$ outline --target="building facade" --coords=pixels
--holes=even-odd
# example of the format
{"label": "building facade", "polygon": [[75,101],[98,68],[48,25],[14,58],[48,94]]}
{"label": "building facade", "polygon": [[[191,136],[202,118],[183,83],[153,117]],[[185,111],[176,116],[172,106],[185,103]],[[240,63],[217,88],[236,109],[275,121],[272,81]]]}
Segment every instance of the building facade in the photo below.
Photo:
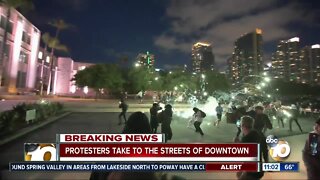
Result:
{"label": "building facade", "polygon": [[202,42],[198,42],[194,44],[192,48],[192,72],[196,73],[213,70],[214,66],[214,55],[212,51],[212,47],[211,44]]}
{"label": "building facade", "polygon": [[299,74],[301,79],[301,83],[305,83],[315,85],[320,85],[320,45],[318,44],[317,44],[310,46],[306,46],[300,50],[300,61]]}
{"label": "building facade", "polygon": [[277,51],[273,54],[272,60],[272,64],[273,74],[274,78],[279,78],[284,79],[287,81],[291,81],[300,82],[302,81],[300,75],[299,70],[301,69],[300,52],[300,40],[297,36],[288,40],[282,40],[278,43],[277,47]]}
{"label": "building facade", "polygon": [[10,9],[10,17],[7,17],[9,9],[4,6],[0,6],[0,48],[4,47],[4,52],[4,58],[0,60],[1,91],[3,92],[16,93],[20,91],[31,90],[35,88],[36,81],[37,61],[38,51],[40,40],[41,32],[21,14],[15,9]]}
{"label": "building facade", "polygon": [[149,52],[148,50],[145,54],[143,53],[139,53],[137,57],[136,58],[136,64],[134,65],[138,66],[141,66],[150,68],[154,68],[155,60],[155,55],[149,53]]}
{"label": "building facade", "polygon": [[245,81],[245,78],[252,75],[259,75],[261,74],[263,70],[262,47],[262,31],[261,29],[257,29],[253,32],[249,33],[243,35],[235,41],[234,45],[234,49],[231,60],[229,60],[229,71],[230,75],[229,76],[233,78],[231,79],[234,83],[239,83]]}
{"label": "building facade", "polygon": [[53,94],[59,95],[74,96],[93,96],[95,92],[87,87],[81,88],[80,88],[76,86],[74,81],[72,81],[72,80],[74,76],[78,71],[83,70],[87,67],[94,65],[90,63],[76,62],[72,59],[68,57],[58,57],[57,62],[56,70],[54,76],[55,77],[53,81]]}

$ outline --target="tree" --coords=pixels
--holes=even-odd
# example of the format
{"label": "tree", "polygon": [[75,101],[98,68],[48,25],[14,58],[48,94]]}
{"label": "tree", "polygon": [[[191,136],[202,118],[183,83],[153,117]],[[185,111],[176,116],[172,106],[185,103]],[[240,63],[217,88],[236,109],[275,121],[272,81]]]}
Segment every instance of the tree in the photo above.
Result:
{"label": "tree", "polygon": [[172,90],[184,92],[184,91],[189,90],[191,91],[196,90],[197,85],[196,80],[190,73],[186,72],[182,69],[178,68],[178,69],[173,70],[166,74],[165,80],[164,85],[165,83],[164,89],[168,91],[172,91]]}
{"label": "tree", "polygon": [[212,71],[210,71],[205,74],[205,80],[207,84],[206,85],[206,91],[211,94],[212,93],[215,91],[225,91],[223,92],[230,90],[231,85],[230,84],[230,83],[225,75],[218,72]]}
{"label": "tree", "polygon": [[154,80],[152,74],[148,68],[140,67],[134,67],[136,68],[131,68],[128,73],[128,82],[129,80],[128,87],[127,88],[131,87],[131,91],[135,93],[141,90],[148,90],[152,81]]}
{"label": "tree", "polygon": [[[64,45],[60,44],[59,37],[59,35],[61,31],[66,29],[73,28],[74,26],[68,23],[67,23],[62,19],[58,19],[56,20],[51,21],[53,22],[49,22],[49,25],[55,28],[56,28],[56,30],[55,37],[50,41],[51,51],[50,60],[51,58],[50,65],[50,71],[51,69],[49,76],[49,81],[48,85],[47,94],[49,94],[52,86],[53,81],[52,80],[52,75],[54,70],[53,67],[53,59],[54,51],[57,50],[64,50],[68,49]],[[48,46],[49,48],[49,43]]]}
{"label": "tree", "polygon": [[96,93],[96,97],[100,94],[100,90],[103,89],[107,89],[108,91],[112,93],[120,91],[124,82],[122,75],[119,68],[115,65],[111,64],[99,64],[91,66],[90,66],[78,72],[77,73],[72,80],[75,80],[77,86],[79,87],[83,87],[87,86],[90,88],[94,89]]}
{"label": "tree", "polygon": [[[48,47],[51,48],[50,63],[50,69],[52,70],[53,64],[53,56],[52,52],[55,50],[61,51],[68,52],[68,50],[67,46],[60,43],[59,39],[49,36],[51,35],[47,32],[42,35],[42,41],[44,42],[45,46],[45,50],[46,52]],[[51,70],[49,76],[49,81],[47,85],[47,94],[49,94],[50,88],[51,78],[51,74],[52,72]],[[44,86],[43,79],[40,81],[42,81],[40,91],[40,95],[42,95],[43,86],[43,84]]]}
{"label": "tree", "polygon": [[5,56],[5,51],[7,40],[9,29],[9,24],[11,16],[11,13],[12,9],[21,8],[25,10],[33,9],[33,4],[31,0],[0,0],[0,5],[8,8],[6,12],[6,18],[7,18],[4,24],[4,33],[3,40],[1,44],[0,53],[0,85],[3,84],[3,71],[4,69],[3,64]]}

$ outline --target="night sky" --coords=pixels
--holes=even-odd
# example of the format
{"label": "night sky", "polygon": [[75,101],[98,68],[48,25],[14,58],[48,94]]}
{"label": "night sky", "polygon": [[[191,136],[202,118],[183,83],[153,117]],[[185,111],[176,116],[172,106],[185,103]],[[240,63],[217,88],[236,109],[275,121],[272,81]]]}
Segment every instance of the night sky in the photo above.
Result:
{"label": "night sky", "polygon": [[320,43],[320,2],[315,0],[306,2],[302,1],[254,0],[186,0],[171,1],[166,0],[40,0],[34,0],[35,9],[24,15],[37,27],[43,32],[49,32],[53,35],[55,30],[47,24],[50,20],[61,18],[77,27],[62,32],[60,38],[61,42],[69,47],[70,52],[63,56],[69,56],[76,61],[96,63],[113,63],[125,55],[129,57],[129,65],[133,64],[134,59],[138,53],[148,51],[156,55],[156,67],[168,68],[191,63],[191,48],[193,43],[200,40],[213,43],[213,51],[216,57],[217,67],[222,71],[226,66],[226,59],[232,54],[234,41],[244,33],[251,31],[257,27],[263,29],[264,49],[264,61],[270,61],[271,53],[275,50],[278,40],[299,36],[302,46]]}

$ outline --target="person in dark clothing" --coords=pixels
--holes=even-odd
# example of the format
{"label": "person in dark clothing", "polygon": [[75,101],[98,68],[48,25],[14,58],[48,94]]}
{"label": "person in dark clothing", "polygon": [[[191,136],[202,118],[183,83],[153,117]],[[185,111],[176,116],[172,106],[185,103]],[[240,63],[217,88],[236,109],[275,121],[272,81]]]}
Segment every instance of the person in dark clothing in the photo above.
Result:
{"label": "person in dark clothing", "polygon": [[157,129],[159,124],[157,116],[158,112],[158,111],[162,109],[159,105],[158,103],[153,103],[153,105],[150,109],[150,123],[152,131],[152,133],[157,133]]}
{"label": "person in dark clothing", "polygon": [[[316,179],[320,179],[320,117],[315,123],[314,128],[313,126],[314,129],[315,130],[310,133],[309,138],[306,141],[305,146],[303,150],[303,160],[306,167],[308,179],[311,180]],[[312,136],[310,136],[311,135],[315,135],[315,139],[311,139]],[[311,149],[312,147],[310,146],[313,146],[313,149]]]}
{"label": "person in dark clothing", "polygon": [[126,121],[126,113],[128,109],[128,105],[125,103],[123,99],[121,99],[119,103],[120,103],[119,105],[119,109],[120,107],[122,111],[121,112],[118,117],[119,117],[119,125],[123,124],[122,123],[122,121],[121,117],[123,117],[126,124],[127,119]]}
{"label": "person in dark clothing", "polygon": [[[151,172],[132,172],[110,171],[93,171],[90,176],[90,180],[183,180],[185,179],[181,177],[176,175],[170,175],[165,173]],[[152,133],[148,118],[144,113],[140,112],[134,112],[129,118],[123,130],[124,135],[125,134],[148,134]]]}
{"label": "person in dark clothing", "polygon": [[[243,116],[241,119],[241,131],[243,132],[243,136],[240,141],[239,138],[235,139],[235,142],[250,143],[258,143],[262,146],[261,147],[260,151],[262,151],[261,154],[266,154],[262,152],[264,151],[268,151],[265,139],[262,135],[262,133],[258,132],[259,131],[253,129],[254,121],[254,119],[249,116]],[[262,178],[264,174],[264,172],[247,172],[244,171],[236,173],[239,180],[257,180]]]}
{"label": "person in dark clothing", "polygon": [[173,115],[172,106],[169,104],[167,104],[164,110],[158,114],[158,118],[160,123],[161,123],[161,133],[165,134],[165,142],[172,139],[173,133],[172,135],[172,130],[170,124],[171,126],[172,116]]}
{"label": "person in dark clothing", "polygon": [[290,110],[291,116],[289,118],[289,131],[292,131],[292,122],[294,121],[297,125],[300,131],[303,132],[302,128],[301,127],[301,126],[298,121],[299,111],[296,105],[294,104],[292,104]]}
{"label": "person in dark clothing", "polygon": [[254,122],[254,129],[261,133],[265,132],[265,129],[273,129],[272,124],[269,118],[266,114],[263,113],[263,107],[261,106],[256,106],[255,109],[255,111],[252,111],[248,113],[247,114],[252,117],[255,121]]}

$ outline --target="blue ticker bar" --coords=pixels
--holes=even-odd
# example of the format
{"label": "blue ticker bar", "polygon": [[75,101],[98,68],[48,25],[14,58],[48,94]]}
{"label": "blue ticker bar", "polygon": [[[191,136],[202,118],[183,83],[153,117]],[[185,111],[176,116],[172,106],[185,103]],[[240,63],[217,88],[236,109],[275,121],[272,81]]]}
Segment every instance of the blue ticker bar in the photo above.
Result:
{"label": "blue ticker bar", "polygon": [[280,165],[280,171],[288,171],[295,172],[299,171],[299,163],[297,162],[281,162]]}

